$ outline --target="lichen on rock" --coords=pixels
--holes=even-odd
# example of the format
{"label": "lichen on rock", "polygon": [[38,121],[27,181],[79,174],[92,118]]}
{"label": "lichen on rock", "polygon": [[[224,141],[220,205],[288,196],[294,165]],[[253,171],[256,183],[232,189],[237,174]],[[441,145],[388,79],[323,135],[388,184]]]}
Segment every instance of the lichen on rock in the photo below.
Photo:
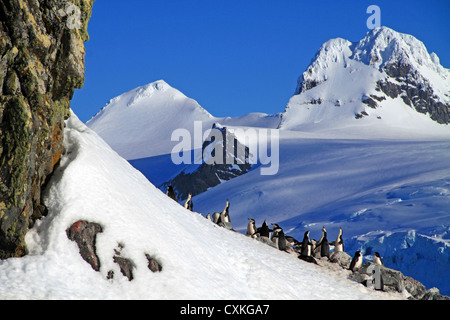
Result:
{"label": "lichen on rock", "polygon": [[63,134],[64,120],[70,116],[70,103],[75,89],[83,87],[85,70],[84,63],[85,50],[84,42],[88,40],[87,25],[91,15],[94,0],[1,0],[0,5],[0,259],[24,256],[26,252],[25,235],[36,219],[40,218],[47,211],[41,200],[41,190],[58,163],[63,152]]}

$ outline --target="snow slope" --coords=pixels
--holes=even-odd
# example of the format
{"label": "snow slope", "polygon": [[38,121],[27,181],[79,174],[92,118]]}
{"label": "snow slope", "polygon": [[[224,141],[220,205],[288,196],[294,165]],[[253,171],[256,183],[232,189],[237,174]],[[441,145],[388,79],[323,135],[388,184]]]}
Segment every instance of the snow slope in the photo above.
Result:
{"label": "snow slope", "polygon": [[[344,241],[378,230],[391,233],[415,230],[419,234],[433,236],[435,229],[443,229],[442,233],[449,232],[450,225],[450,141],[416,141],[320,139],[309,137],[301,132],[280,130],[280,169],[276,176],[261,176],[258,169],[215,187],[193,198],[195,209],[204,214],[220,211],[227,198],[231,201],[230,214],[233,227],[244,233],[249,219],[254,218],[259,227],[266,218],[269,223],[277,223],[290,235],[301,241],[306,230],[311,230],[311,238],[320,239],[322,226],[326,227],[330,241],[335,239],[341,226],[344,230]],[[442,269],[437,268],[430,282],[420,275],[431,271],[420,268],[420,263],[411,265],[407,270],[396,264],[387,265],[421,281],[428,287],[436,286],[448,295],[450,287],[444,287]],[[450,246],[450,241],[447,237],[443,242],[436,242],[434,251],[443,246]],[[361,245],[347,245],[346,251],[352,255]],[[448,256],[442,255],[438,260],[449,268]],[[386,256],[395,254],[387,249],[383,251]],[[410,252],[416,261],[422,257]]]}
{"label": "snow slope", "polygon": [[213,117],[194,100],[187,97],[178,90],[173,88],[163,80],[159,80],[127,92],[113,99],[95,116],[87,122],[87,126],[95,131],[123,157],[128,160],[141,159],[170,154],[174,146],[178,144],[178,141],[172,142],[171,137],[173,131],[180,128],[187,129],[193,136],[194,128],[194,121],[202,122],[204,130],[210,129],[215,122],[224,125],[233,125],[257,127],[278,127],[280,120],[280,115],[269,115],[261,113],[254,113],[234,118],[227,117],[223,118]]}
{"label": "snow slope", "polygon": [[[44,199],[49,209],[49,215],[38,222],[26,237],[30,252],[26,257],[0,261],[0,299],[365,299],[402,298],[398,295],[375,292],[347,279],[345,275],[312,265],[237,233],[215,226],[200,215],[186,210],[160,192],[143,176],[108,146],[98,135],[88,128],[73,115],[67,122],[65,133],[66,153],[63,157],[61,166],[52,178]],[[79,255],[77,245],[66,237],[66,229],[80,218],[103,225],[103,232],[97,235],[97,251],[101,265],[100,272],[95,272]],[[122,276],[112,257],[120,242],[123,246],[122,256],[130,259],[135,263],[134,280],[130,282]],[[161,273],[153,273],[148,270],[145,253],[155,256],[164,267]],[[105,279],[109,270],[116,271],[113,281]]]}

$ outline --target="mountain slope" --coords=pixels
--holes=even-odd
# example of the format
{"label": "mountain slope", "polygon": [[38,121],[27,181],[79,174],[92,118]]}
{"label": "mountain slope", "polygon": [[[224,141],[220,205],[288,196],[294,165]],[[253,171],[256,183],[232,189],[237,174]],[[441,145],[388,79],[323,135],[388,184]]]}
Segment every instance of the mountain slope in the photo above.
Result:
{"label": "mountain slope", "polygon": [[111,100],[97,115],[87,122],[86,124],[112,145],[117,152],[127,159],[137,159],[155,155],[170,153],[169,144],[171,140],[171,134],[176,128],[186,128],[193,132],[194,121],[212,121],[213,117],[196,102],[161,80],[135,89],[121,95]]}
{"label": "mountain slope", "polygon": [[202,122],[203,130],[210,129],[215,122],[224,125],[257,126],[270,127],[276,128],[281,120],[279,115],[272,116],[260,113],[254,113],[234,118],[217,118],[212,116],[194,100],[187,97],[179,91],[173,88],[164,81],[160,80],[135,89],[125,93],[113,99],[95,116],[85,124],[95,131],[123,157],[128,160],[134,160],[169,154],[178,143],[171,141],[172,132],[178,129],[187,129],[193,136],[194,130],[194,121]]}
{"label": "mountain slope", "polygon": [[[0,299],[382,299],[401,298],[401,295],[376,292],[347,279],[345,273],[334,272],[305,262],[240,234],[217,227],[198,214],[186,210],[160,192],[141,174],[116,153],[96,134],[73,116],[68,120],[65,135],[65,144],[67,152],[63,157],[61,165],[51,180],[45,200],[50,215],[37,222],[36,226],[27,236],[30,252],[25,258],[0,261]],[[102,232],[97,235],[97,254],[100,260],[100,271],[96,272],[80,257],[78,246],[67,238],[66,229],[80,219],[94,222],[102,225]],[[113,262],[113,254],[121,249],[121,256],[133,260],[134,280],[130,281],[121,275],[118,265]],[[156,257],[162,265],[162,271],[154,274],[148,270],[145,253]],[[114,279],[106,280],[110,270],[114,271]]]}
{"label": "mountain slope", "polygon": [[321,47],[310,65],[299,80],[296,92],[287,105],[280,127],[284,129],[320,132],[342,137],[351,137],[346,131],[350,126],[352,136],[392,138],[406,137],[410,138],[412,134],[417,138],[427,136],[431,138],[444,134],[448,137],[449,127],[437,125],[450,123],[450,71],[442,67],[436,54],[428,54],[423,43],[409,35],[398,33],[391,29],[384,27],[372,30],[361,41],[354,43],[340,38],[330,40]]}

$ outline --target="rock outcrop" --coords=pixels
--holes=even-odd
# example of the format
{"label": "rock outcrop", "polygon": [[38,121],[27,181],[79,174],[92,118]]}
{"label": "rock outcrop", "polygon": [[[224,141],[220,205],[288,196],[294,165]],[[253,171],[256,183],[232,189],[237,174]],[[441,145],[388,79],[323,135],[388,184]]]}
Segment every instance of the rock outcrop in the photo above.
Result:
{"label": "rock outcrop", "polygon": [[[435,288],[428,290],[426,288],[422,283],[410,277],[404,275],[399,271],[384,267],[385,266],[379,266],[382,280],[383,280],[383,291],[390,292],[397,292],[406,294],[410,299],[421,300],[446,300],[450,299],[449,297],[440,294],[439,290]],[[367,284],[370,280],[372,275],[371,268],[374,264],[370,262],[365,262],[361,269],[351,275],[351,278],[367,286]]]}
{"label": "rock outcrop", "polygon": [[64,120],[70,116],[70,101],[76,88],[82,88],[84,81],[84,59],[85,53],[84,42],[88,40],[87,26],[91,13],[94,0],[1,0],[0,5],[0,259],[23,256],[27,252],[24,238],[26,233],[36,220],[46,214],[46,209],[41,200],[41,190],[57,165],[63,153],[63,134]]}
{"label": "rock outcrop", "polygon": [[204,158],[206,154],[216,158],[215,152],[216,148],[220,149],[223,153],[221,157],[217,156],[219,161],[212,163],[206,163],[205,158],[201,164],[192,164],[183,170],[173,178],[165,183],[160,188],[165,192],[172,185],[178,199],[183,200],[187,199],[189,192],[193,197],[206,191],[210,188],[218,185],[224,181],[227,181],[247,173],[251,170],[252,166],[250,162],[250,149],[239,141],[235,136],[226,129],[228,128],[215,126],[211,127],[221,133],[221,139],[216,141],[210,135],[203,144],[201,152],[196,155],[195,158]]}

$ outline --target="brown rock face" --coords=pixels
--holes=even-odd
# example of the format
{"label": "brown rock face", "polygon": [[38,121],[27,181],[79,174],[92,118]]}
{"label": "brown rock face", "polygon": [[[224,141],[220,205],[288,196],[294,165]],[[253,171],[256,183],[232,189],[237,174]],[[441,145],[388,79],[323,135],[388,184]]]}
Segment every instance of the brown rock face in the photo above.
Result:
{"label": "brown rock face", "polygon": [[22,256],[26,254],[25,234],[36,220],[46,214],[46,209],[41,200],[41,190],[58,163],[63,152],[63,134],[64,120],[70,116],[70,101],[76,88],[82,88],[84,81],[84,59],[85,53],[84,42],[88,40],[87,26],[91,13],[94,0],[1,0],[0,5],[0,259]]}

